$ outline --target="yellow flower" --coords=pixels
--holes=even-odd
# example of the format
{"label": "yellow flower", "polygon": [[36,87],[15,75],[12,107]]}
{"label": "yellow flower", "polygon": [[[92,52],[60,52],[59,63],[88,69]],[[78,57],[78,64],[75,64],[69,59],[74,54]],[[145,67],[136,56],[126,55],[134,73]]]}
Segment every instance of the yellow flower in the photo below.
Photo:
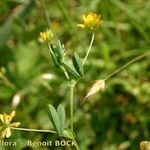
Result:
{"label": "yellow flower", "polygon": [[101,16],[96,14],[96,13],[91,12],[87,14],[84,14],[83,17],[83,24],[79,24],[76,26],[83,28],[89,28],[93,30],[94,29],[98,28],[103,22],[103,19],[102,21]]}
{"label": "yellow flower", "polygon": [[40,32],[40,38],[44,41],[42,42],[47,42],[51,41],[54,36],[53,32],[50,30],[45,31],[47,32]]}
{"label": "yellow flower", "polygon": [[[4,126],[0,126],[0,136],[2,138],[6,138],[4,137],[9,138],[11,135],[11,127],[18,127],[20,124],[20,122],[15,122],[11,123],[12,120],[16,113],[14,112],[16,111],[11,111],[13,112],[9,114],[11,115],[5,114],[7,113],[1,114],[0,115],[0,119],[3,125]],[[1,132],[2,129],[4,131]]]}
{"label": "yellow flower", "polygon": [[141,141],[140,144],[140,150],[149,150],[150,148],[150,141]]}

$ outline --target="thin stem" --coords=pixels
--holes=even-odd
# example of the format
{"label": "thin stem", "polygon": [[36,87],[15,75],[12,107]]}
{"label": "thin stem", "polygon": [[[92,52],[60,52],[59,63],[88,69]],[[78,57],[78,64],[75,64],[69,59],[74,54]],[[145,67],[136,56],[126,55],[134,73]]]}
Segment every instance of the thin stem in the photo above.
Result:
{"label": "thin stem", "polygon": [[23,128],[19,128],[11,127],[11,129],[16,130],[24,131],[35,132],[40,132],[53,133],[58,133],[56,131],[50,130],[45,130],[33,129]]}
{"label": "thin stem", "polygon": [[85,57],[83,61],[82,66],[84,65],[86,61],[92,47],[95,36],[95,34],[93,33],[90,44]]}
{"label": "thin stem", "polygon": [[73,105],[73,98],[74,94],[73,96],[74,92],[74,88],[72,87],[70,87],[70,116],[71,128],[72,132],[73,130],[73,108],[74,110]]}
{"label": "thin stem", "polygon": [[73,117],[74,113],[73,115],[74,107],[74,89],[76,82],[77,81],[72,80],[74,81],[70,81],[69,85],[70,89],[70,125],[72,132],[73,130]]}
{"label": "thin stem", "polygon": [[68,80],[70,80],[70,78],[66,70],[63,66],[60,66],[62,70],[63,71],[65,76],[67,79]]}
{"label": "thin stem", "polygon": [[40,0],[41,2],[42,8],[44,12],[46,20],[49,28],[50,24],[51,26],[51,22],[49,14],[46,7],[45,0]]}
{"label": "thin stem", "polygon": [[49,53],[53,53],[51,46],[51,44],[49,42],[48,45]]}
{"label": "thin stem", "polygon": [[13,89],[15,89],[16,88],[14,84],[10,82],[8,78],[0,72],[1,74],[2,81],[5,83],[3,84],[5,84],[9,87]]}
{"label": "thin stem", "polygon": [[150,53],[145,53],[135,58],[124,65],[120,68],[119,68],[107,76],[104,80],[106,81],[107,80],[122,70],[127,67],[131,64],[140,59],[141,59],[146,56],[150,54]]}
{"label": "thin stem", "polygon": [[76,145],[75,143],[76,150],[80,150],[80,149],[77,142],[76,141],[75,139]]}
{"label": "thin stem", "polygon": [[14,84],[12,84],[5,76],[3,79],[5,84],[11,88],[14,89],[16,88]]}

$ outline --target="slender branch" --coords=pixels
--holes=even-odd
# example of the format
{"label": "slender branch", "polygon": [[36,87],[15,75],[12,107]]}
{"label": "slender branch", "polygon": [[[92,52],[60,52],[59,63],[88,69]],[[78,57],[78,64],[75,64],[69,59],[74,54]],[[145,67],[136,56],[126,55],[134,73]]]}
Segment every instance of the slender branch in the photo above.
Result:
{"label": "slender branch", "polygon": [[13,89],[15,89],[16,88],[14,84],[10,82],[8,78],[0,72],[0,76],[4,84],[5,84],[9,87]]}
{"label": "slender branch", "polygon": [[76,140],[75,141],[76,145],[75,143],[76,150],[80,150],[80,149]]}
{"label": "slender branch", "polygon": [[60,67],[64,73],[64,74],[68,81],[69,79],[70,81],[70,78],[66,70],[63,66],[60,66]]}
{"label": "slender branch", "polygon": [[85,57],[83,61],[82,66],[84,65],[89,54],[92,47],[95,36],[95,34],[93,33],[90,44]]}
{"label": "slender branch", "polygon": [[11,127],[11,129],[16,130],[24,131],[35,132],[40,132],[53,133],[58,133],[56,131],[50,130],[45,130],[33,129],[23,128],[19,128]]}
{"label": "slender branch", "polygon": [[49,52],[50,54],[53,53],[50,42],[49,41],[48,46]]}
{"label": "slender branch", "polygon": [[120,68],[117,69],[106,77],[104,80],[106,81],[107,80],[122,70],[127,67],[131,64],[140,59],[141,59],[146,56],[150,54],[149,52],[147,53],[145,53],[135,58],[124,65]]}
{"label": "slender branch", "polygon": [[49,28],[50,24],[51,26],[51,22],[49,14],[46,7],[45,0],[40,0],[41,2],[42,8],[44,12],[45,17]]}

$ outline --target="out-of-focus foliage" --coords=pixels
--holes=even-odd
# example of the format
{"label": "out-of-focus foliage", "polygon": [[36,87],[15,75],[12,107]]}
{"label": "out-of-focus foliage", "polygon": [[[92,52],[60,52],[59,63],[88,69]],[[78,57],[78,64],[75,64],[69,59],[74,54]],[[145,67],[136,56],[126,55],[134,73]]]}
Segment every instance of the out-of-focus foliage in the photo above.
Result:
{"label": "out-of-focus foliage", "polygon": [[[149,38],[150,34],[150,19],[149,15],[150,9],[150,0],[144,0],[74,0],[70,1],[62,0],[0,0],[0,65],[1,69],[0,74],[0,113],[16,110],[16,120],[20,122],[22,127],[42,129],[52,129],[53,127],[49,120],[46,109],[47,104],[50,103],[57,107],[59,103],[63,103],[66,107],[67,115],[69,119],[69,98],[67,84],[63,73],[55,68],[49,55],[46,45],[39,42],[39,33],[44,30],[50,25],[55,35],[64,43],[67,50],[67,55],[72,56],[73,52],[77,52],[80,57],[84,57],[90,41],[91,33],[87,30],[78,29],[76,25],[79,23],[83,13],[94,11],[101,15],[104,22],[101,27],[96,33],[96,38],[90,55],[85,65],[85,77],[78,82],[75,92],[75,130],[81,150],[134,150],[139,148],[140,141],[150,139],[150,85],[149,80],[150,68],[149,57],[145,58],[133,64],[115,76],[109,79],[106,83],[106,87],[105,91],[90,98],[88,102],[81,106],[80,104],[89,89],[93,83],[93,81],[102,79],[114,70],[140,54],[147,52],[150,48],[150,42]],[[51,140],[53,141],[57,139],[56,135],[45,133],[30,133],[17,131],[13,131],[10,140],[15,139],[23,143],[28,140],[39,141]],[[27,149],[25,144],[20,144],[18,147],[10,148],[16,150]],[[48,147],[28,148],[29,149],[52,149]],[[68,118],[66,127],[70,124]],[[55,149],[64,149],[60,147]],[[4,148],[9,150],[9,147]]]}

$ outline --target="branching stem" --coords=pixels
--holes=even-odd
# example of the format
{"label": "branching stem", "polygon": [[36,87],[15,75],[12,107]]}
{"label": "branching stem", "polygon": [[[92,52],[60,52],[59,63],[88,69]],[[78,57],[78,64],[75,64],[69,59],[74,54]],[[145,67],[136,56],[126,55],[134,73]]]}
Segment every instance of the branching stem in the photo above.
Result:
{"label": "branching stem", "polygon": [[149,55],[150,53],[148,52],[149,53],[145,53],[133,59],[121,67],[117,69],[107,76],[104,80],[106,81],[107,80],[122,70],[127,67],[131,64],[135,62],[135,61],[139,61],[138,60],[143,58],[144,57]]}
{"label": "branching stem", "polygon": [[85,57],[83,61],[82,66],[84,65],[91,50],[95,36],[95,34],[93,33],[90,44]]}
{"label": "branching stem", "polygon": [[35,132],[40,132],[53,133],[58,133],[56,131],[50,130],[45,130],[33,129],[23,128],[19,128],[11,127],[11,129],[16,130],[24,131]]}

